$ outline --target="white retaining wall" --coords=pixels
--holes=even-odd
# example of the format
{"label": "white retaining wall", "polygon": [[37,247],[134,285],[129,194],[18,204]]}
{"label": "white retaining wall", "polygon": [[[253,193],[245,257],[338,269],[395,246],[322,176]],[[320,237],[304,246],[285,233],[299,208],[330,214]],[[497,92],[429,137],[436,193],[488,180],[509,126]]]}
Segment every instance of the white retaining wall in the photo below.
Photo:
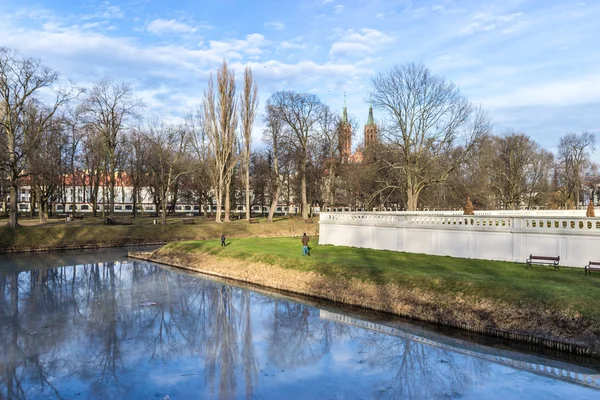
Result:
{"label": "white retaining wall", "polygon": [[469,258],[523,262],[532,254],[544,256],[560,256],[560,265],[582,267],[590,261],[600,261],[600,218],[587,218],[583,216],[575,216],[531,215],[527,216],[481,215],[470,216],[458,215],[442,215],[429,212],[425,213],[375,212],[345,212],[331,213],[321,212],[320,217],[319,243],[337,245]]}

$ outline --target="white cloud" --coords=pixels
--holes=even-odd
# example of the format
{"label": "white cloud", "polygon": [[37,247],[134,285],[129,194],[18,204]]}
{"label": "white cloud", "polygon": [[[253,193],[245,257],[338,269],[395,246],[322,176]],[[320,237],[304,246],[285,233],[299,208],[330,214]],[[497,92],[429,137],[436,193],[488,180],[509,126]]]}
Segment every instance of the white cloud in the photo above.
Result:
{"label": "white cloud", "polygon": [[84,15],[79,18],[84,20],[95,19],[119,19],[124,17],[124,14],[122,10],[119,6],[111,6],[109,2],[104,2],[97,7],[96,12],[89,14]]}
{"label": "white cloud", "polygon": [[363,28],[359,31],[349,30],[346,31],[337,42],[333,43],[329,52],[330,56],[355,55],[364,55],[373,53],[379,50],[384,46],[394,41],[394,37],[374,29]]}
{"label": "white cloud", "polygon": [[245,39],[237,39],[226,41],[217,41],[213,40],[209,42],[210,49],[227,58],[242,58],[243,54],[253,56],[258,56],[264,53],[262,48],[269,44],[270,42],[266,40],[264,36],[255,32],[254,34],[247,35]]}
{"label": "white cloud", "polygon": [[344,6],[342,5],[336,5],[334,8],[334,13],[339,14],[344,10]]}
{"label": "white cloud", "polygon": [[473,18],[474,22],[472,22],[463,28],[458,32],[463,35],[470,35],[481,32],[487,32],[502,28],[502,33],[511,33],[522,23],[524,15],[522,12],[500,15],[494,15],[487,13],[479,13],[474,15]]}
{"label": "white cloud", "polygon": [[322,4],[326,4],[331,2],[335,0],[323,0],[322,3]]}
{"label": "white cloud", "polygon": [[156,19],[149,23],[147,27],[147,31],[159,35],[171,33],[194,33],[197,29],[185,23],[174,20]]}
{"label": "white cloud", "polygon": [[301,44],[294,41],[283,41],[277,44],[278,49],[286,50],[287,49],[305,49],[306,45],[305,44]]}
{"label": "white cloud", "polygon": [[284,23],[275,21],[269,21],[264,24],[264,27],[269,29],[278,30],[283,30],[285,27]]}

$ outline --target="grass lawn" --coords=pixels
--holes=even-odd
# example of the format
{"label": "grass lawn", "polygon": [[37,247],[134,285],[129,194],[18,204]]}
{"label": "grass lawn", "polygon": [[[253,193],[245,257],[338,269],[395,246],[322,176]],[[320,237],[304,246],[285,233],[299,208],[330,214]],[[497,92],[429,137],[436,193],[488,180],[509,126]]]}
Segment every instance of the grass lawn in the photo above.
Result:
{"label": "grass lawn", "polygon": [[195,224],[184,224],[182,216],[168,217],[166,225],[153,225],[154,217],[143,217],[117,216],[118,225],[105,225],[103,218],[86,215],[83,219],[66,222],[52,219],[46,224],[40,224],[34,219],[20,218],[19,222],[22,226],[18,229],[14,230],[5,226],[6,217],[0,221],[0,252],[90,246],[107,246],[130,245],[149,243],[164,243],[180,240],[198,240],[210,238],[218,238],[223,232],[227,237],[262,236],[287,236],[300,234],[304,231],[314,234],[318,231],[318,223],[306,224],[299,218],[276,218],[272,224],[266,222],[265,218],[259,219],[259,223],[251,224],[243,220],[238,220],[225,224],[216,224],[213,219],[194,218]]}
{"label": "grass lawn", "polygon": [[299,237],[272,238],[243,238],[230,240],[229,246],[221,247],[218,240],[171,243],[167,246],[176,250],[207,253],[220,258],[232,258],[265,263],[302,271],[313,271],[328,276],[354,278],[375,283],[394,283],[406,288],[414,288],[435,293],[454,293],[472,301],[487,299],[502,302],[519,307],[551,309],[559,311],[566,316],[591,318],[597,327],[600,323],[600,273],[585,277],[583,269],[565,268],[555,271],[553,267],[537,266],[527,270],[524,263],[515,263],[479,260],[334,246],[319,246],[315,237],[311,241],[311,257],[302,257],[302,246]]}

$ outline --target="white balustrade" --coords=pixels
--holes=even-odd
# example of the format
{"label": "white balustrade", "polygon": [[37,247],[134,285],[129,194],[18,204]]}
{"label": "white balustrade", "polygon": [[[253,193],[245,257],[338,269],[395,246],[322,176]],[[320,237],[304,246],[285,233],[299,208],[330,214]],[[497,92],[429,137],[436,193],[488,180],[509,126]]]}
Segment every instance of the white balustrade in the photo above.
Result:
{"label": "white balustrade", "polygon": [[498,211],[475,215],[463,215],[459,212],[352,212],[320,213],[320,243],[358,247],[482,259],[522,262],[531,254],[546,256],[561,256],[560,265],[582,267],[590,261],[600,261],[600,253],[595,249],[600,243],[600,218],[587,218],[583,215],[552,215],[548,210],[546,215],[517,212],[510,215]]}

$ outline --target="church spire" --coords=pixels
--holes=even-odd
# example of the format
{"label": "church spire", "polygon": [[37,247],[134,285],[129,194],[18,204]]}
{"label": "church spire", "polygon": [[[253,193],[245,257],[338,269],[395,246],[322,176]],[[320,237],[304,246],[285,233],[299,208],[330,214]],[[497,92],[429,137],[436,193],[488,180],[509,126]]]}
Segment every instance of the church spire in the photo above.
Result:
{"label": "church spire", "polygon": [[373,114],[372,101],[369,108],[368,120],[367,121],[367,125],[375,125],[374,120]]}
{"label": "church spire", "polygon": [[346,94],[344,91],[344,100],[343,117],[343,123],[348,123],[347,107],[346,104]]}

